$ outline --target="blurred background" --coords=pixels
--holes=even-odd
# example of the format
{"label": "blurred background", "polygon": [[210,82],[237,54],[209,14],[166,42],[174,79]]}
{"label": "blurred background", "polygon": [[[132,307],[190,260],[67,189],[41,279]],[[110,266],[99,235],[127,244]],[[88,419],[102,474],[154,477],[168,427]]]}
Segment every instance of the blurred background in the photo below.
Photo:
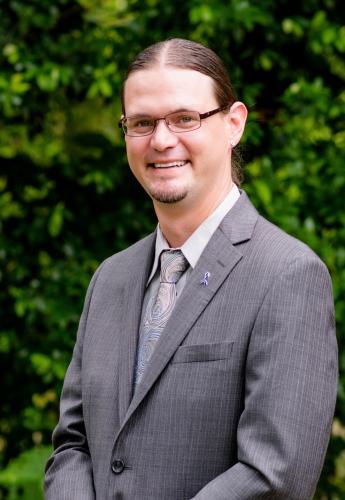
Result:
{"label": "blurred background", "polygon": [[238,96],[250,108],[249,120],[243,143],[245,174],[244,188],[264,215],[311,246],[326,263],[333,279],[340,351],[340,379],[338,403],[326,462],[315,499],[345,499],[345,301],[345,8],[341,0],[208,0],[0,0],[0,358],[1,378],[0,407],[0,498],[41,500],[43,468],[50,451],[51,432],[57,422],[59,396],[65,371],[70,358],[86,288],[93,272],[104,258],[122,249],[151,231],[156,223],[149,199],[129,173],[121,133],[116,124],[120,116],[119,98],[121,81],[128,63],[139,50],[156,41],[174,36],[200,41],[215,50],[225,61]]}

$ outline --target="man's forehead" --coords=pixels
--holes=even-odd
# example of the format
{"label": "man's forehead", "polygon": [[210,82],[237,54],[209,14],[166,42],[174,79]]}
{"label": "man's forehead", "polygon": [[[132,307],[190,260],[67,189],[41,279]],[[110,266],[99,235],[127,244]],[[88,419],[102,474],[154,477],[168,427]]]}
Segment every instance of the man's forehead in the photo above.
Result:
{"label": "man's forehead", "polygon": [[215,96],[213,80],[208,76],[193,70],[176,68],[164,66],[161,66],[135,72],[129,77],[125,85],[124,97],[126,110],[126,114],[133,112],[139,112],[141,107],[146,113],[152,108],[153,112],[159,106],[164,107],[166,112],[172,111],[176,109],[194,109],[199,110],[200,106],[204,106],[208,109],[209,105],[213,104],[217,104]]}

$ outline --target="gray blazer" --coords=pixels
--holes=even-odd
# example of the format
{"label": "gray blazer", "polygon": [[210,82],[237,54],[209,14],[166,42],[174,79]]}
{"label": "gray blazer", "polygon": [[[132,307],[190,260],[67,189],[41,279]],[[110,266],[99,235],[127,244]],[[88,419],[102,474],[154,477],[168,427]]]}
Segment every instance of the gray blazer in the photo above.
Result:
{"label": "gray blazer", "polygon": [[[329,437],[336,396],[337,357],[331,284],[326,267],[307,246],[286,234],[259,215],[243,192],[238,201],[222,222],[204,251],[184,288],[134,396],[132,390],[138,332],[143,297],[153,258],[155,233],[104,261],[92,279],[87,295],[71,363],[67,372],[62,395],[60,420],[53,436],[55,450],[46,467],[46,500],[198,500],[311,499],[321,470]],[[206,271],[211,274],[207,285],[200,284]]]}

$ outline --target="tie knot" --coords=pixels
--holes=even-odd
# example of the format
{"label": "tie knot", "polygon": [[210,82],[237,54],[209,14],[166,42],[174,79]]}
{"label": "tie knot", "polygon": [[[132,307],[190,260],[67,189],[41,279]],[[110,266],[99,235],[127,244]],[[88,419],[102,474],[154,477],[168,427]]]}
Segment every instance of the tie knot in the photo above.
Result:
{"label": "tie knot", "polygon": [[182,250],[166,250],[161,253],[160,260],[161,265],[160,278],[160,282],[171,283],[175,283],[179,280],[183,273],[188,267],[188,262],[181,251]]}

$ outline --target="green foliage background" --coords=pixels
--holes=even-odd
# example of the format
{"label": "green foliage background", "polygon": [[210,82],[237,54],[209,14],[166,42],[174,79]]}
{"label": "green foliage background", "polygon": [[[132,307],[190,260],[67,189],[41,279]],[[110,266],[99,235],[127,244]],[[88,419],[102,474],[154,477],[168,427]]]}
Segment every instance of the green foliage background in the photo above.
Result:
{"label": "green foliage background", "polygon": [[244,187],[260,210],[271,220],[310,245],[328,265],[333,279],[337,316],[341,374],[337,409],[331,442],[316,498],[337,500],[345,497],[345,330],[345,215],[344,211],[345,183],[345,10],[341,0],[306,0],[299,2],[284,0],[98,0],[0,0],[0,319],[1,412],[0,422],[0,498],[40,498],[43,465],[50,450],[50,436],[57,419],[59,394],[66,367],[70,357],[85,290],[95,268],[105,257],[123,248],[148,233],[156,225],[150,202],[131,177],[126,161],[123,142],[116,124],[120,114],[119,94],[121,79],[130,59],[142,48],[165,37],[178,36],[204,42],[219,53],[228,66],[234,86],[250,111],[244,146],[246,180]]}

